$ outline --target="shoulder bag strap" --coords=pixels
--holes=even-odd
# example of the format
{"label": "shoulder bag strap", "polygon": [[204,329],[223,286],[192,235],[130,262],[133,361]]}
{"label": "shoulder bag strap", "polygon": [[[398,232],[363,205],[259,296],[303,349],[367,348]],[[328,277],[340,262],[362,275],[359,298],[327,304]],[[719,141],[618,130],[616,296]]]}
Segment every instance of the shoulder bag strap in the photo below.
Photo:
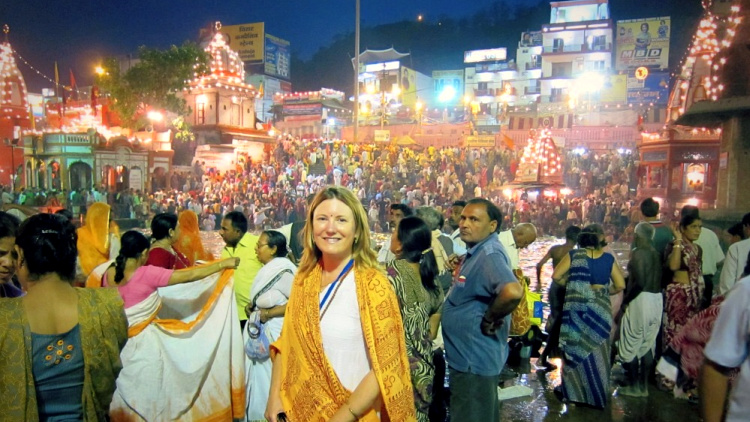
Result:
{"label": "shoulder bag strap", "polygon": [[292,273],[291,269],[285,269],[280,272],[267,284],[263,288],[263,289],[254,296],[251,302],[252,304],[252,309],[256,309],[256,302],[259,297],[270,290],[280,279],[285,273]]}

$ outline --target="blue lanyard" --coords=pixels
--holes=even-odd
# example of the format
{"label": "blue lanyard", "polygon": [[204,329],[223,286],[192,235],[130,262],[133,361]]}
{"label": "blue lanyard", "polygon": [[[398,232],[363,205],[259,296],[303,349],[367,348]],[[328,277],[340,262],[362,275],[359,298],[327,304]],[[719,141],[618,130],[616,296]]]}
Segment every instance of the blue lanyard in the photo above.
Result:
{"label": "blue lanyard", "polygon": [[352,258],[347,264],[339,275],[334,282],[330,284],[319,306],[319,310],[322,309],[336,285],[347,272],[352,268],[354,262]]}

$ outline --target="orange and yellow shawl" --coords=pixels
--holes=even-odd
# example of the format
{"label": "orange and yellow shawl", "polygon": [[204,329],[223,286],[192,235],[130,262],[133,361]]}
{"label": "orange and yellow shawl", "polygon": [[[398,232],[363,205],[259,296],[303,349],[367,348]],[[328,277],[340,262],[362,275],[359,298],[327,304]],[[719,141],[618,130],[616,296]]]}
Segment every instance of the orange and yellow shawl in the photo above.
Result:
{"label": "orange and yellow shawl", "polygon": [[210,261],[214,261],[214,256],[205,250],[200,237],[200,230],[198,217],[194,211],[186,210],[179,213],[178,221],[180,236],[175,247],[178,251],[187,257],[192,267],[197,260]]}
{"label": "orange and yellow shawl", "polygon": [[[346,404],[351,393],[343,387],[325,355],[320,328],[319,297],[322,271],[319,264],[308,274],[296,276],[287,308],[281,337],[271,346],[277,363],[282,365],[281,396],[284,408],[290,421],[328,421],[341,406]],[[363,332],[372,366],[379,384],[383,406],[381,410],[382,419],[401,422],[416,421],[416,413],[405,342],[404,329],[396,296],[385,275],[378,269],[361,269],[355,266],[355,282]],[[380,421],[374,409],[359,418],[364,422]]]}
{"label": "orange and yellow shawl", "polygon": [[81,266],[85,275],[88,276],[96,267],[109,260],[110,234],[111,232],[119,236],[119,230],[115,222],[110,226],[109,218],[110,216],[110,206],[106,204],[97,202],[92,205],[87,211],[85,219],[85,225],[77,230],[78,238],[77,247]]}

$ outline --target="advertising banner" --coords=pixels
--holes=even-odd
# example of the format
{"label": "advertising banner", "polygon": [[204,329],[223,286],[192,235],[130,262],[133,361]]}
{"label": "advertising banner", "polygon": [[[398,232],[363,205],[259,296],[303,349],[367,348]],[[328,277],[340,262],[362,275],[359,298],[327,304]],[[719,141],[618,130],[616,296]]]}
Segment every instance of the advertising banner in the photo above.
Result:
{"label": "advertising banner", "polygon": [[619,102],[621,103],[626,101],[628,92],[627,90],[628,80],[628,75],[610,75],[605,82],[600,94],[600,101],[605,103],[610,102],[615,103]]}
{"label": "advertising banner", "polygon": [[322,116],[322,105],[319,103],[314,103],[312,104],[287,104],[283,105],[282,111],[285,116],[296,115],[313,115]]}
{"label": "advertising banner", "polygon": [[465,147],[474,148],[495,148],[495,135],[476,135],[474,136],[466,136],[465,141]]}
{"label": "advertising banner", "polygon": [[479,50],[465,51],[464,56],[464,63],[474,63],[490,61],[503,61],[507,59],[507,48],[495,48],[493,49],[487,49]]}
{"label": "advertising banner", "polygon": [[671,22],[670,17],[658,17],[653,18],[617,21],[616,55],[616,70],[626,70],[642,66],[653,67],[664,69],[668,67]]}
{"label": "advertising banner", "polygon": [[543,46],[543,39],[541,31],[533,31],[529,32],[522,32],[522,37],[519,46],[524,47]]}
{"label": "advertising banner", "polygon": [[255,64],[262,63],[264,59],[264,22],[247,24],[233,25],[222,26],[221,31],[228,39],[228,43],[230,48],[238,53],[242,62]]}
{"label": "advertising banner", "polygon": [[290,64],[291,60],[290,45],[289,41],[284,40],[266,33],[265,38],[265,73],[270,76],[275,76],[287,79],[290,79]]}
{"label": "advertising banner", "polygon": [[[432,78],[434,86],[434,98],[439,100],[441,99],[445,100],[444,103],[451,104],[456,104],[461,103],[464,92],[464,70],[445,70],[441,71],[432,71]],[[450,98],[446,93],[451,94]]]}
{"label": "advertising banner", "polygon": [[34,117],[44,117],[44,99],[43,95],[30,93],[27,95],[27,99],[29,106],[31,109]]}
{"label": "advertising banner", "polygon": [[656,105],[667,105],[670,92],[670,80],[671,74],[667,71],[662,71],[650,72],[646,78],[642,80],[636,78],[634,71],[630,71],[627,76],[627,99],[628,103],[637,105],[654,103]]}
{"label": "advertising banner", "polygon": [[410,108],[414,108],[417,101],[417,76],[415,71],[406,67],[401,67],[400,71],[400,79],[399,83],[401,88],[401,97],[403,105]]}

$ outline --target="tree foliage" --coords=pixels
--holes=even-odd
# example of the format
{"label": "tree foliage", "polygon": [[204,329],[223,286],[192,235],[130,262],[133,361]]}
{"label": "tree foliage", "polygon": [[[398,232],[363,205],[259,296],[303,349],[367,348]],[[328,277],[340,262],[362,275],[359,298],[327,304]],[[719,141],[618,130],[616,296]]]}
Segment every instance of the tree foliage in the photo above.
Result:
{"label": "tree foliage", "polygon": [[162,111],[168,116],[168,121],[181,120],[180,129],[185,130],[183,117],[191,112],[183,99],[177,96],[188,80],[194,78],[196,74],[204,74],[208,72],[208,64],[209,58],[205,51],[196,44],[188,42],[179,47],[174,45],[165,51],[141,46],[137,63],[122,73],[119,61],[115,59],[108,59],[103,66],[104,73],[98,77],[98,83],[104,92],[109,94],[112,108],[119,116],[124,127],[139,128],[147,125],[146,112],[153,109]]}

